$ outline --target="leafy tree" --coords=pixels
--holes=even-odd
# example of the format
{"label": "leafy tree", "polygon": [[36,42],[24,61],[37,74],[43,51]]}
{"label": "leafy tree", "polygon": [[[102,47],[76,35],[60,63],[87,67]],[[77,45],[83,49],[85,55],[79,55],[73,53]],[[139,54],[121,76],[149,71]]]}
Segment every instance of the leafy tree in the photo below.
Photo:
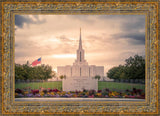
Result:
{"label": "leafy tree", "polygon": [[51,66],[42,64],[41,66],[30,67],[29,65],[25,64],[21,65],[19,64],[15,64],[15,79],[18,80],[18,79],[23,80],[37,80],[35,79],[45,80],[49,78],[51,78],[55,76],[55,72],[51,70],[53,69],[52,68]]}
{"label": "leafy tree", "polygon": [[120,76],[118,75],[117,74],[117,73],[119,69],[118,67],[114,67],[112,68],[107,72],[107,76],[112,79],[116,79]]}
{"label": "leafy tree", "polygon": [[120,65],[116,67],[111,68],[107,73],[107,75],[109,78],[116,79],[144,79],[145,77],[145,59],[141,56],[136,55],[133,57],[129,57],[129,58],[125,60],[125,64],[124,65]]}
{"label": "leafy tree", "polygon": [[19,64],[15,64],[15,73],[16,71],[15,76],[16,80],[20,79],[20,80],[24,79],[23,75],[24,71],[21,65]]}
{"label": "leafy tree", "polygon": [[59,77],[62,81],[62,79],[66,79],[66,75],[62,75]]}
{"label": "leafy tree", "polygon": [[145,79],[145,59],[141,56],[136,55],[133,57],[131,57],[125,60],[126,64],[125,63],[126,69],[126,74],[129,79]]}
{"label": "leafy tree", "polygon": [[99,75],[97,75],[93,78],[98,79],[98,82],[100,80],[101,76]]}

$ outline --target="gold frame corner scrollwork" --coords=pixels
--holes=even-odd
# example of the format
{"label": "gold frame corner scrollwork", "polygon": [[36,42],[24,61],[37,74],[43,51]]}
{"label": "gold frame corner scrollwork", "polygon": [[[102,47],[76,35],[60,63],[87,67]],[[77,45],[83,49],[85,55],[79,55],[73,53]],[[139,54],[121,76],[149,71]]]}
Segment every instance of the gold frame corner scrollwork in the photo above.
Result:
{"label": "gold frame corner scrollwork", "polygon": [[[156,2],[76,2],[72,2],[2,2],[2,63],[2,113],[5,114],[136,114],[158,114],[158,3]],[[95,14],[101,15],[102,14],[110,14],[117,15],[115,14],[124,15],[146,15],[146,30],[145,35],[146,57],[146,96],[145,102],[127,102],[123,101],[119,102],[115,101],[89,101],[85,102],[81,101],[82,102],[76,101],[67,101],[63,102],[59,101],[47,102],[19,102],[15,101],[14,96],[14,35],[14,19],[16,14],[61,14],[86,14],[90,15]]]}

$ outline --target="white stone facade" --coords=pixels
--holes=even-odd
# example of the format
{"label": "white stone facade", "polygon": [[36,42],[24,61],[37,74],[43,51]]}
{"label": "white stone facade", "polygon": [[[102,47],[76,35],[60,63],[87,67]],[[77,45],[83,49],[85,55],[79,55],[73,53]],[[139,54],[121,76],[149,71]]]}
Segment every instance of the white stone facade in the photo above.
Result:
{"label": "white stone facade", "polygon": [[74,65],[58,66],[57,69],[57,76],[65,75],[66,77],[66,78],[62,80],[62,83],[63,91],[70,91],[81,90],[85,89],[88,90],[95,89],[93,90],[98,90],[98,80],[94,78],[97,75],[104,77],[104,66],[88,65],[84,57],[84,51],[82,47],[81,32],[80,30],[80,34],[79,47],[77,51],[77,58],[73,64]]}

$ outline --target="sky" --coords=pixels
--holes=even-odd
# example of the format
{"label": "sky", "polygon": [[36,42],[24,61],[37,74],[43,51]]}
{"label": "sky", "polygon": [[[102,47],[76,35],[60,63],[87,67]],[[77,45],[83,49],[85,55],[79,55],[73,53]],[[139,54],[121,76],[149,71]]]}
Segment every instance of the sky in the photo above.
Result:
{"label": "sky", "polygon": [[42,59],[42,64],[47,64],[52,66],[53,70],[57,71],[56,70],[58,66],[72,65],[76,58],[76,50],[78,49],[80,33],[80,27],[81,29],[82,45],[85,52],[85,58],[90,66],[91,65],[104,66],[105,73],[111,68],[115,66],[122,65],[124,64],[126,59],[137,54],[145,57],[145,15],[16,15],[15,18],[15,63],[21,64],[25,64],[28,60],[31,64],[35,60],[41,57]]}

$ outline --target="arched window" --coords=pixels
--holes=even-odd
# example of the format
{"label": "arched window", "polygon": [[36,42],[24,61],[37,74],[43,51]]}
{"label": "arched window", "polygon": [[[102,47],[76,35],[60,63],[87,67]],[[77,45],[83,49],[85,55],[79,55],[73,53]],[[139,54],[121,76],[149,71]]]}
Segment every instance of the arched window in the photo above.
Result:
{"label": "arched window", "polygon": [[81,61],[81,51],[80,53],[80,63]]}

